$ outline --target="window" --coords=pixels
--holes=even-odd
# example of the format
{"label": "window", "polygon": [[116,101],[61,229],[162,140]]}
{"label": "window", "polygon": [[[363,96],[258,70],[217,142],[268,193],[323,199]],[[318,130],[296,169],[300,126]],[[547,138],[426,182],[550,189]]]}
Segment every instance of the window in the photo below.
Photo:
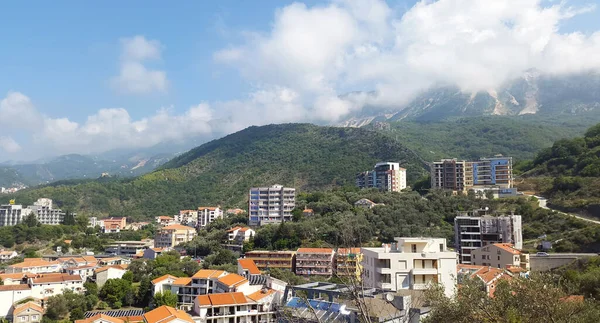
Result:
{"label": "window", "polygon": [[38,315],[32,315],[32,320],[38,320]]}
{"label": "window", "polygon": [[21,316],[19,317],[21,322],[26,322],[27,320],[27,316]]}
{"label": "window", "polygon": [[382,274],[381,277],[381,282],[383,283],[387,283],[387,284],[391,283],[391,274]]}
{"label": "window", "polygon": [[500,256],[497,256],[497,259],[500,260]]}
{"label": "window", "polygon": [[417,248],[416,244],[411,244],[411,251],[412,253],[416,253],[417,252]]}
{"label": "window", "polygon": [[440,252],[443,252],[444,250],[444,244],[439,244]]}

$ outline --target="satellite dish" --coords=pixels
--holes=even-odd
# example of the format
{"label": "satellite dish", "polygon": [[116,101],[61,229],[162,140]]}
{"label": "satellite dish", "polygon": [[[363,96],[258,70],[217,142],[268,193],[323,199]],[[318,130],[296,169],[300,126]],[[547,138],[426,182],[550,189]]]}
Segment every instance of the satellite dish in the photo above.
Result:
{"label": "satellite dish", "polygon": [[389,302],[393,302],[394,300],[394,295],[390,293],[386,293],[385,296],[386,300]]}

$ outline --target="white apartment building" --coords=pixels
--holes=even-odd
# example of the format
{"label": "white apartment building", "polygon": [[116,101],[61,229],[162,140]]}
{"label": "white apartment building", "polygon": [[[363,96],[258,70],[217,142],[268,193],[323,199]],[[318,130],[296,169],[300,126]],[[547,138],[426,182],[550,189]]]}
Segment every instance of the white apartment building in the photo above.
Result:
{"label": "white apartment building", "polygon": [[356,181],[356,185],[361,188],[379,188],[380,190],[394,192],[399,192],[407,188],[406,179],[406,169],[401,167],[399,163],[391,162],[381,162],[376,164],[373,170],[364,172],[357,174]]}
{"label": "white apartment building", "polygon": [[154,247],[154,240],[150,239],[139,241],[116,241],[110,244],[105,247],[105,252],[111,254],[123,256],[127,256],[132,257],[139,253],[142,253],[146,250]]}
{"label": "white apartment building", "polygon": [[42,299],[60,294],[67,289],[77,293],[83,293],[84,290],[83,285],[84,282],[81,276],[77,275],[61,274],[49,274],[45,275],[39,275],[35,278],[31,278],[28,283],[31,287],[31,296],[35,298]]}
{"label": "white apartment building", "polygon": [[24,209],[22,205],[10,204],[0,205],[0,226],[13,226],[21,223],[26,216],[32,211],[26,208]]}
{"label": "white apartment building", "polygon": [[509,243],[495,243],[473,250],[471,254],[471,264],[481,266],[489,266],[497,268],[505,268],[516,267],[524,269],[526,271],[530,271],[530,261],[529,254],[522,252]]}
{"label": "white apartment building", "polygon": [[251,237],[255,236],[255,231],[248,227],[245,227],[237,226],[227,231],[229,232],[228,233],[228,241],[234,241],[239,243],[243,243],[245,241],[249,241]]}
{"label": "white apartment building", "polygon": [[99,289],[105,284],[107,280],[111,279],[115,279],[122,278],[124,274],[128,271],[123,266],[119,265],[114,265],[112,266],[107,266],[99,268],[95,270],[96,282]]}
{"label": "white apartment building", "polygon": [[52,199],[46,198],[40,198],[32,205],[27,208],[36,215],[38,221],[42,224],[50,225],[54,225],[63,224],[66,213],[59,209],[54,209]]}
{"label": "white apartment building", "polygon": [[473,250],[495,243],[512,243],[516,249],[522,249],[522,219],[520,215],[513,215],[493,216],[487,213],[487,210],[476,210],[471,212],[462,212],[459,216],[455,217],[454,223],[455,243],[456,250],[459,254],[459,262],[462,264],[471,264],[471,254]]}
{"label": "white apartment building", "polygon": [[447,250],[445,238],[395,238],[396,242],[379,248],[360,248],[363,255],[363,280],[366,286],[392,291],[407,290],[425,290],[432,284],[440,284],[444,287],[446,296],[452,296],[455,290],[456,278],[457,253]]}
{"label": "white apartment building", "polygon": [[57,261],[46,261],[40,258],[25,258],[23,262],[11,265],[6,268],[6,273],[30,273],[34,274],[45,273],[60,272],[62,269],[61,263]]}
{"label": "white apartment building", "polygon": [[233,322],[245,323],[256,322],[276,322],[276,313],[273,309],[273,298],[275,294],[273,290],[266,290],[260,295],[253,294],[246,296],[242,292],[230,293],[226,293],[207,295],[201,295],[196,298],[194,304],[194,311],[199,317],[199,322],[226,323]]}
{"label": "white apartment building", "polygon": [[223,219],[223,210],[218,206],[216,207],[199,207],[197,213],[197,227],[206,227],[210,223],[218,219]]}
{"label": "white apartment building", "polygon": [[179,214],[174,215],[174,221],[177,223],[184,225],[196,227],[198,226],[198,210],[180,210]]}
{"label": "white apartment building", "polygon": [[259,187],[251,188],[249,194],[249,225],[253,226],[257,226],[269,224],[275,224],[292,220],[292,211],[295,207],[295,188],[288,188],[281,185],[274,185],[270,187]]}
{"label": "white apartment building", "polygon": [[31,291],[31,287],[27,284],[20,284],[16,285],[0,285],[0,318],[5,318],[9,316],[13,307],[13,304],[20,301],[32,296]]}

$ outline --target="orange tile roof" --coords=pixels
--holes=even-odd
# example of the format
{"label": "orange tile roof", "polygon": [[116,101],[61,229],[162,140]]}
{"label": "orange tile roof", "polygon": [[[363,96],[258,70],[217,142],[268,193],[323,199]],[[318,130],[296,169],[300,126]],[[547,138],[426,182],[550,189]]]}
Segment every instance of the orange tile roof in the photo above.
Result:
{"label": "orange tile roof", "polygon": [[503,250],[510,252],[511,254],[515,254],[517,255],[521,253],[518,249],[515,249],[513,244],[507,243],[495,243],[493,245]]}
{"label": "orange tile roof", "polygon": [[122,317],[117,317],[117,318],[122,320],[128,323],[141,322],[143,322],[144,321],[143,316],[124,316]]}
{"label": "orange tile roof", "polygon": [[173,283],[173,285],[183,286],[187,286],[187,285],[191,284],[192,278],[187,277],[183,277],[181,278],[177,278]]}
{"label": "orange tile roof", "polygon": [[315,212],[311,209],[307,209],[309,208],[305,209],[304,208],[303,213],[313,213]]}
{"label": "orange tile roof", "polygon": [[220,207],[214,207],[202,206],[204,207],[200,206],[202,207],[198,207],[199,212],[201,210],[206,210],[204,209],[211,210],[215,210]]}
{"label": "orange tile roof", "polygon": [[98,320],[105,321],[113,323],[125,323],[125,321],[119,318],[111,317],[102,313],[98,313],[98,314],[92,316],[88,318],[80,320],[76,320],[75,323],[90,323]]}
{"label": "orange tile roof", "polygon": [[339,248],[337,251],[337,253],[341,255],[356,254],[360,254],[361,252],[361,248],[356,248],[352,247],[354,248]]}
{"label": "orange tile roof", "polygon": [[234,232],[234,231],[242,229],[242,228],[241,226],[237,226],[235,227],[234,227],[228,230],[228,232]]}
{"label": "orange tile roof", "polygon": [[32,279],[32,283],[34,284],[53,283],[60,283],[70,281],[81,281],[83,280],[81,276],[77,275],[74,275],[62,274],[59,276],[52,275],[50,276],[43,276],[36,278]]}
{"label": "orange tile roof", "polygon": [[72,242],[72,240],[65,240],[63,241],[67,244],[71,244]]}
{"label": "orange tile roof", "polygon": [[249,259],[239,259],[238,262],[242,269],[247,270],[250,274],[254,275],[258,275],[261,274],[260,270],[259,270],[254,261],[255,260]]}
{"label": "orange tile roof", "polygon": [[276,291],[272,289],[267,289],[266,291],[260,290],[247,296],[247,298],[248,298],[257,302],[266,297],[275,293]]}
{"label": "orange tile roof", "polygon": [[235,287],[247,282],[249,281],[244,277],[237,274],[232,273],[218,279],[219,282],[229,287]]}
{"label": "orange tile roof", "polygon": [[171,279],[176,280],[177,278],[177,277],[167,274],[150,281],[153,283],[151,284],[156,284],[167,279]]}
{"label": "orange tile roof", "polygon": [[15,306],[15,308],[13,311],[13,315],[16,315],[28,309],[31,309],[36,311],[40,313],[44,313],[44,311],[42,307],[41,307],[37,304],[33,302],[29,301],[29,302]]}
{"label": "orange tile roof", "polygon": [[0,285],[0,291],[13,291],[22,290],[26,290],[30,289],[29,285],[27,284],[19,284],[17,285]]}
{"label": "orange tile roof", "polygon": [[103,272],[112,268],[115,269],[121,270],[125,270],[126,269],[122,266],[124,265],[112,265],[110,266],[106,266],[96,269],[95,272],[98,273]]}
{"label": "orange tile roof", "polygon": [[174,224],[162,228],[161,230],[168,230],[166,231],[175,230],[182,230],[191,231],[195,231],[195,228],[178,224]]}
{"label": "orange tile roof", "polygon": [[25,273],[17,273],[9,274],[11,273],[7,273],[3,274],[0,274],[0,279],[4,280],[3,281],[7,279],[16,280],[24,279]]}
{"label": "orange tile roof", "polygon": [[103,258],[99,261],[104,263],[109,262],[116,261],[120,261],[123,259],[119,257],[110,257],[108,258]]}
{"label": "orange tile roof", "polygon": [[297,251],[297,253],[332,253],[333,251],[333,249],[329,248],[299,248]]}
{"label": "orange tile roof", "polygon": [[60,263],[56,261],[46,261],[40,258],[26,258],[23,262],[15,264],[8,266],[10,268],[20,268],[37,267],[41,267],[48,266],[57,265]]}
{"label": "orange tile roof", "polygon": [[82,257],[85,261],[90,262],[96,262],[99,260],[93,256],[82,256],[81,259]]}
{"label": "orange tile roof", "polygon": [[484,267],[475,272],[473,275],[478,277],[484,282],[487,284],[491,283],[495,279],[500,277],[505,274],[503,269],[496,268],[492,267],[484,266]]}
{"label": "orange tile roof", "polygon": [[172,220],[175,218],[168,216],[159,216],[157,217],[161,220]]}
{"label": "orange tile roof", "polygon": [[483,266],[475,265],[462,264],[458,264],[457,266],[457,270],[464,269],[478,270],[482,268],[483,268]]}
{"label": "orange tile roof", "polygon": [[527,272],[527,270],[520,267],[512,266],[505,269],[512,273],[516,273]]}
{"label": "orange tile roof", "polygon": [[146,323],[166,323],[176,319],[179,319],[185,322],[194,323],[194,321],[191,316],[182,310],[180,310],[167,306],[162,306],[144,314],[143,315],[144,319]]}
{"label": "orange tile roof", "polygon": [[235,292],[233,293],[220,293],[216,294],[200,295],[197,297],[200,306],[224,306],[244,304],[253,303],[245,297],[243,293],[239,292]]}
{"label": "orange tile roof", "polygon": [[204,279],[215,278],[219,277],[225,273],[225,271],[219,270],[201,269],[203,270],[200,270],[191,277],[193,278]]}

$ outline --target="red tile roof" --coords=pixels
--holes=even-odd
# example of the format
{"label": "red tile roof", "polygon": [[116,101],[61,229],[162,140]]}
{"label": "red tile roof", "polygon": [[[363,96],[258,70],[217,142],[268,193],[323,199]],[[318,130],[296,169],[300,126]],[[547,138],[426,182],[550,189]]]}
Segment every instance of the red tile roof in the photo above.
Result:
{"label": "red tile roof", "polygon": [[333,249],[329,248],[299,248],[297,251],[297,253],[325,253],[323,254],[332,253],[333,251]]}
{"label": "red tile roof", "polygon": [[266,297],[275,293],[276,291],[272,289],[267,289],[266,291],[260,290],[247,296],[247,298],[248,298],[257,302]]}
{"label": "red tile roof", "polygon": [[162,306],[144,314],[143,316],[146,323],[166,323],[171,321],[177,319],[190,323],[195,323],[191,316],[184,311],[180,310],[167,306]]}
{"label": "red tile roof", "polygon": [[17,285],[0,285],[0,291],[11,291],[26,290],[30,289],[29,285],[25,284],[21,284]]}
{"label": "red tile roof", "polygon": [[30,301],[24,304],[16,305],[13,311],[13,315],[16,315],[28,309],[31,309],[43,314],[44,312],[43,308],[37,304],[33,302]]}
{"label": "red tile roof", "polygon": [[252,301],[248,301],[242,292],[235,292],[233,293],[223,293],[203,295],[198,296],[197,298],[200,306],[224,306],[245,304],[252,303]]}
{"label": "red tile roof", "polygon": [[249,281],[244,277],[237,274],[232,273],[222,277],[218,279],[219,282],[229,287],[235,287],[245,283]]}
{"label": "red tile roof", "polygon": [[98,314],[92,316],[88,318],[80,320],[76,320],[75,323],[91,323],[100,320],[101,322],[120,323],[125,323],[125,321],[119,318],[111,317],[102,313],[98,313]]}
{"label": "red tile roof", "polygon": [[521,253],[518,249],[515,249],[513,244],[507,243],[495,243],[493,245],[503,250],[511,253],[517,255]]}
{"label": "red tile roof", "polygon": [[239,259],[238,262],[242,269],[247,270],[250,274],[254,275],[258,275],[261,274],[260,270],[259,270],[254,261],[254,260],[245,258],[247,259]]}
{"label": "red tile roof", "polygon": [[191,231],[195,231],[195,228],[178,224],[174,224],[162,228],[161,230],[169,230],[167,231],[174,230],[182,230]]}
{"label": "red tile roof", "polygon": [[165,280],[170,279],[176,280],[177,278],[177,277],[167,274],[150,281],[153,283],[151,284],[156,284]]}
{"label": "red tile roof", "polygon": [[59,283],[71,281],[83,281],[82,277],[78,275],[74,275],[62,274],[60,276],[52,275],[35,278],[32,279],[32,283],[35,284],[55,283]]}
{"label": "red tile roof", "polygon": [[226,271],[218,270],[202,269],[195,273],[192,277],[192,278],[205,279],[213,278],[217,278],[226,273],[224,272]]}

